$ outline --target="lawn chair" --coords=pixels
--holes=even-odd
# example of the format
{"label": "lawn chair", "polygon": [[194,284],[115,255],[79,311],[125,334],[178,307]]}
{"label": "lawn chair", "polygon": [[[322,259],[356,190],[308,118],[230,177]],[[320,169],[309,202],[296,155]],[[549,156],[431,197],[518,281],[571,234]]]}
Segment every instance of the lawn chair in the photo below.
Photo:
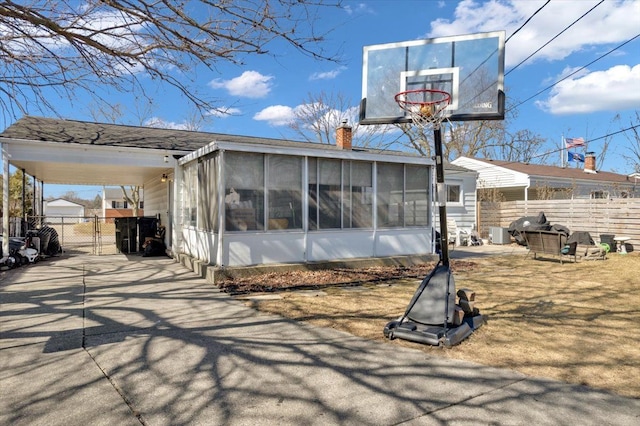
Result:
{"label": "lawn chair", "polygon": [[571,234],[567,240],[569,254],[573,254],[582,258],[585,260],[604,260],[606,257],[607,249],[603,246],[594,242],[588,231],[577,231]]}
{"label": "lawn chair", "polygon": [[449,244],[458,245],[458,246],[465,245],[465,246],[469,244],[469,232],[458,227],[455,219],[447,218],[447,229],[449,240]]}

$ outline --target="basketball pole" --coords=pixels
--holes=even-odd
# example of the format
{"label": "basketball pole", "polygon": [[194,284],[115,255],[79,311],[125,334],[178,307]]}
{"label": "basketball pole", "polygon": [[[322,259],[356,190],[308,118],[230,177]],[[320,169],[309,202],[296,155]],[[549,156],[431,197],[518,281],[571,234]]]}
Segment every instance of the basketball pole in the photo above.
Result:
{"label": "basketball pole", "polygon": [[446,212],[446,188],[444,178],[444,163],[440,124],[434,127],[434,141],[436,168],[436,178],[437,198],[439,206],[439,216],[441,241],[440,243],[442,265],[449,266],[448,236]]}

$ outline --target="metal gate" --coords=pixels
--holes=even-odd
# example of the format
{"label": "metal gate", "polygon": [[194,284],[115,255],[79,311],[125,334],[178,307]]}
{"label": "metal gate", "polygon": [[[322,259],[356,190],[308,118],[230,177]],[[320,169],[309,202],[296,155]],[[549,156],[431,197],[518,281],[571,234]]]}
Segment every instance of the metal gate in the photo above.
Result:
{"label": "metal gate", "polygon": [[63,250],[70,254],[83,254],[106,255],[121,253],[116,244],[116,234],[114,220],[96,216],[86,217],[74,217],[38,216],[29,217],[26,224],[12,227],[12,236],[24,236],[28,229],[41,229],[45,227],[53,228],[57,233],[60,244]]}

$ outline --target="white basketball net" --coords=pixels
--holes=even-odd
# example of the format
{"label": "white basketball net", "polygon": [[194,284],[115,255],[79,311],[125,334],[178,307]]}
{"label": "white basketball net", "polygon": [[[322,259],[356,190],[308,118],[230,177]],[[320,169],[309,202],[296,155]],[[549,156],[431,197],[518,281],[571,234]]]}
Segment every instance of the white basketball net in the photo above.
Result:
{"label": "white basketball net", "polygon": [[[398,104],[407,114],[411,118],[413,123],[423,129],[439,129],[440,125],[445,118],[445,111],[450,102],[450,96],[447,92],[428,90],[416,90],[398,93],[395,98]],[[430,98],[435,96],[439,99],[426,101],[425,98]]]}

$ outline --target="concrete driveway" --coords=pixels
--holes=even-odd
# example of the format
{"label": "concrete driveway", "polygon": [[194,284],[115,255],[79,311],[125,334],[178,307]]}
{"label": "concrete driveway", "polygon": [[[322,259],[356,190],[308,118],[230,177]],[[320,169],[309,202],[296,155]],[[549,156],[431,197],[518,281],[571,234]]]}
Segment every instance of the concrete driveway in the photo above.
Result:
{"label": "concrete driveway", "polygon": [[319,328],[258,312],[221,292],[172,260],[165,259],[116,256],[59,258],[0,274],[0,425],[347,425],[534,424],[630,425],[640,423],[640,401],[596,390],[523,375],[516,372],[425,355],[420,351],[364,340],[336,330]]}

